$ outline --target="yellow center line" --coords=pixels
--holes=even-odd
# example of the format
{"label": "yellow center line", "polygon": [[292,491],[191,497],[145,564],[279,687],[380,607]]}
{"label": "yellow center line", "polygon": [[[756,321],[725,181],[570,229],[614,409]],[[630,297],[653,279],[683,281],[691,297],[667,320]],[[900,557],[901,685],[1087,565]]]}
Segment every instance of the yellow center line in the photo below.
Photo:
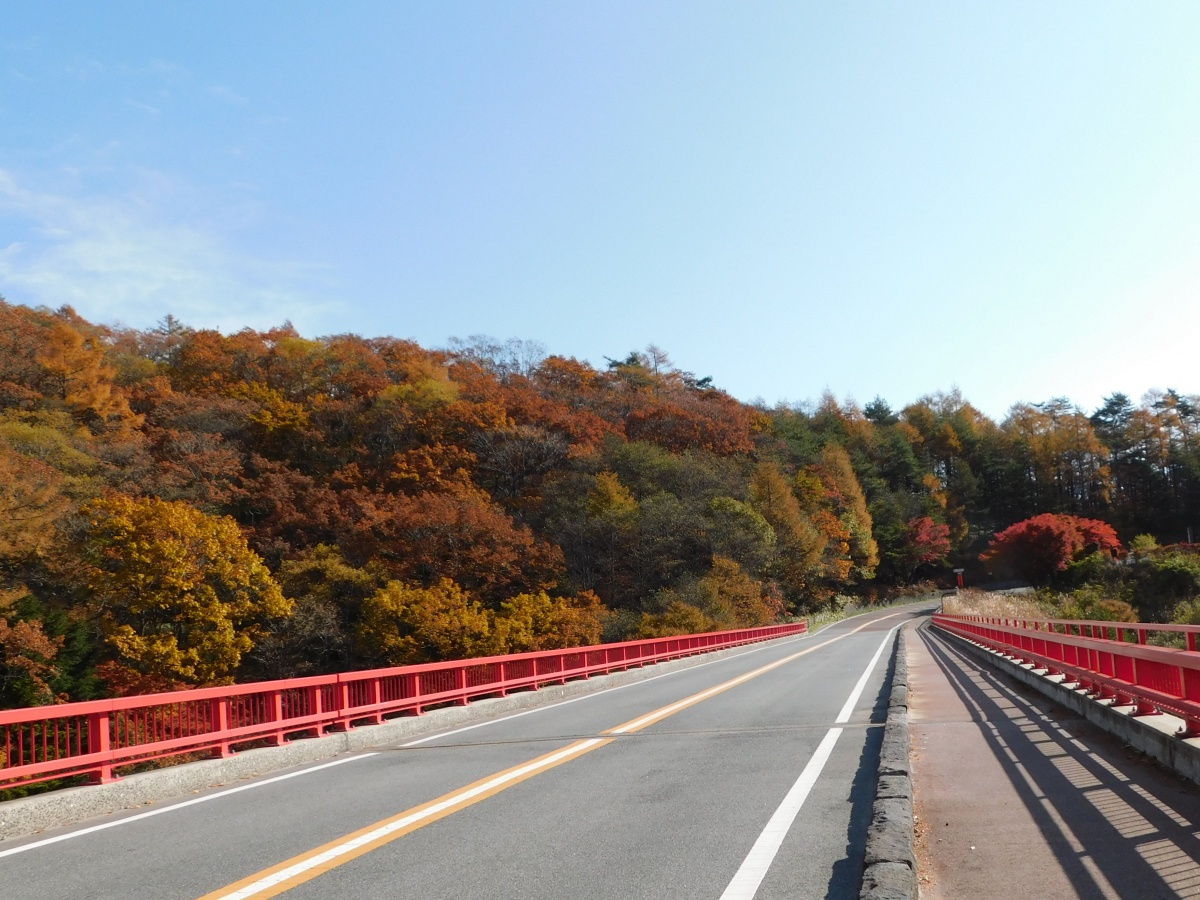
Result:
{"label": "yellow center line", "polygon": [[634,733],[692,706],[873,625],[900,612],[865,623],[850,631],[763,666],[603,732],[603,736],[575,741],[562,748],[487,777],[284,861],[203,896],[198,900],[267,900],[418,829],[496,794],[523,781],[613,742],[617,735]]}

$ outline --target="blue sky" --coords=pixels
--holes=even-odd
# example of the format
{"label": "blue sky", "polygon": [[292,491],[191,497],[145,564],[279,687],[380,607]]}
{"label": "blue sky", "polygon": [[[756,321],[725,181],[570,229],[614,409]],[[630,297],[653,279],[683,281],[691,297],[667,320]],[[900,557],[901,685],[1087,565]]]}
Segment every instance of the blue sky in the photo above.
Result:
{"label": "blue sky", "polygon": [[678,364],[745,399],[805,401],[826,391],[864,403],[879,394],[895,406],[952,386],[997,419],[1015,402],[1067,396],[1090,411],[1115,390],[1137,397],[1152,387],[1200,393],[1195,351],[1200,305],[1200,5],[1192,3],[519,3],[281,2],[184,4],[160,2],[7,4],[0,36],[0,295],[20,304],[72,305],[90,319],[147,328],[169,313],[196,327],[265,328],[290,319],[303,334],[391,334],[434,346],[472,334],[527,338],[598,365],[654,342]]}

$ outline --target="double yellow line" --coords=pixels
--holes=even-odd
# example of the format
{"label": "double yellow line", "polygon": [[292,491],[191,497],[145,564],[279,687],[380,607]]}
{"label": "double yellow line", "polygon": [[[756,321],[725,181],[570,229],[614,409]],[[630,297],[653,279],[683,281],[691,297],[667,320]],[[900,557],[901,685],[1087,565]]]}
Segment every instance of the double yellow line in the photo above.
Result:
{"label": "double yellow line", "polygon": [[599,737],[583,739],[519,765],[497,773],[313,849],[205,895],[199,900],[262,900],[276,896],[429,824],[479,802],[526,780],[611,743],[619,736],[637,732],[683,710],[853,634],[881,620],[874,619],[857,628],[668,705],[601,733]]}

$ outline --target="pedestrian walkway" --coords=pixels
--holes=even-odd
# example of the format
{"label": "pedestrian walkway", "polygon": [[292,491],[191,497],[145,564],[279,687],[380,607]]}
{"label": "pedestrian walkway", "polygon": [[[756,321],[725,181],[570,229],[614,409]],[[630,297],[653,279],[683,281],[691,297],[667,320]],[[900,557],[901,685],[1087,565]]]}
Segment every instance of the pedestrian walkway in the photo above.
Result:
{"label": "pedestrian walkway", "polygon": [[990,667],[929,627],[927,622],[910,630],[907,642],[910,692],[910,723],[920,885],[922,900],[961,900],[965,898],[1021,898],[1025,900],[1200,898],[1200,787],[1158,767],[1086,721]]}

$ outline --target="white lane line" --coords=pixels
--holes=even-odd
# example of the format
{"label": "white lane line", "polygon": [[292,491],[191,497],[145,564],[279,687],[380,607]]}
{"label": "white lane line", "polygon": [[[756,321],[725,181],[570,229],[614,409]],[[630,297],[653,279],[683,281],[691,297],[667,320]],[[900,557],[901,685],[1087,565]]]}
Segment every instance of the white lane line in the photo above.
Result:
{"label": "white lane line", "polygon": [[809,793],[831,755],[842,729],[833,727],[823,739],[812,757],[769,821],[723,894],[720,900],[749,900],[753,898]]}
{"label": "white lane line", "polygon": [[343,758],[304,769],[216,792],[175,804],[158,808],[112,821],[92,826],[2,851],[0,851],[0,858],[22,853],[37,848],[82,836],[181,809],[212,800],[319,771],[325,769],[377,755],[377,752],[368,752]]}
{"label": "white lane line", "polygon": [[[825,736],[780,805],[773,814],[719,900],[753,900],[781,845],[828,760],[843,729],[834,726]],[[867,666],[835,722],[847,723],[873,670],[898,625],[894,626],[887,634]]]}
{"label": "white lane line", "polygon": [[875,666],[899,625],[889,630],[853,690],[835,721],[836,724],[847,723],[857,703]]}

